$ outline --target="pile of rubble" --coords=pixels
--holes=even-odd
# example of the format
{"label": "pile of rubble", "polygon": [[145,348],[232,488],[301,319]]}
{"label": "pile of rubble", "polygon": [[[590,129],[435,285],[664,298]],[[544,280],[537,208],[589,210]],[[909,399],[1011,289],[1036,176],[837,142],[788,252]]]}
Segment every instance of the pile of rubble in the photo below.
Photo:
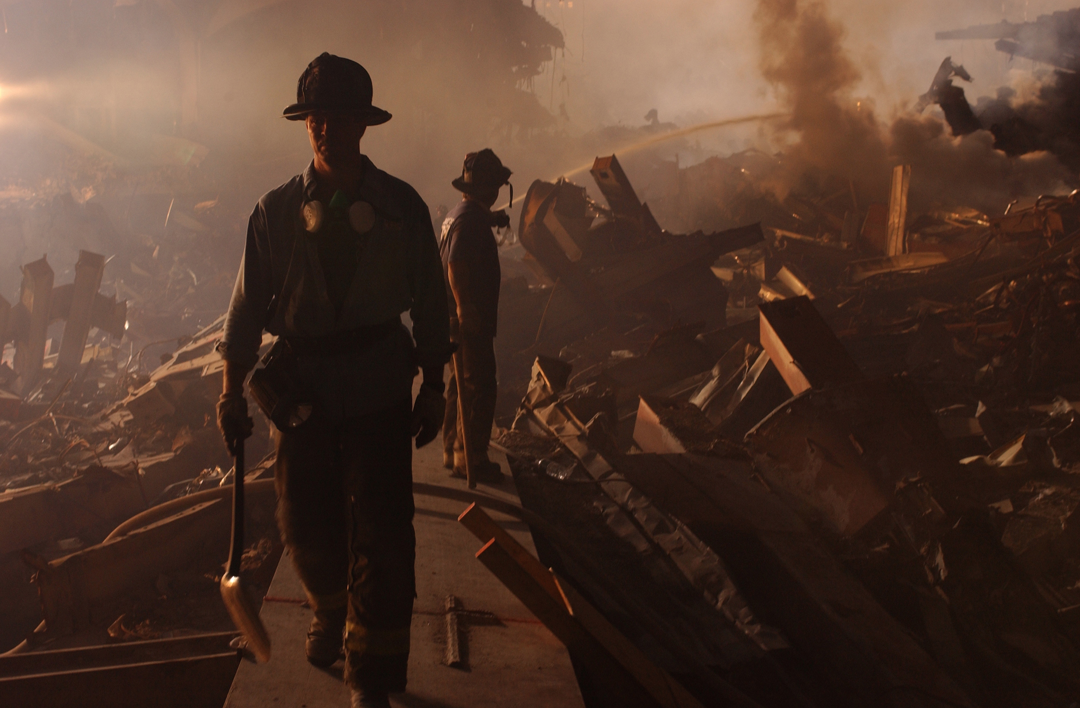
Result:
{"label": "pile of rubble", "polygon": [[[657,665],[668,671],[704,705],[1072,705],[1080,694],[1080,562],[1080,510],[1077,333],[1080,294],[1080,203],[1077,194],[1011,203],[995,218],[970,210],[908,214],[911,168],[896,167],[889,204],[859,206],[855,185],[823,197],[794,192],[783,202],[752,189],[728,202],[729,214],[757,208],[766,225],[710,234],[672,235],[660,229],[647,206],[638,201],[614,158],[598,159],[592,171],[609,207],[600,206],[572,183],[534,183],[525,202],[519,236],[538,285],[511,285],[502,305],[500,340],[503,391],[529,380],[511,424],[496,442],[508,455],[524,506],[546,522],[535,532],[541,561],[569,580]],[[602,671],[583,683],[601,695],[608,691]],[[533,363],[527,379],[520,374],[525,357]]]}
{"label": "pile of rubble", "polygon": [[[503,425],[494,444],[507,454],[542,563],[568,580],[577,603],[594,607],[648,662],[678,680],[678,694],[703,705],[962,705],[966,706],[1069,705],[1080,696],[1080,486],[1074,473],[1080,464],[1080,367],[1075,358],[1080,297],[1080,198],[1056,195],[1003,205],[1000,217],[965,208],[917,213],[907,207],[912,170],[898,165],[887,204],[867,200],[856,185],[818,176],[779,199],[759,183],[783,158],[745,153],[688,167],[656,213],[681,213],[693,233],[669,234],[637,195],[615,156],[597,159],[591,171],[606,205],[570,181],[534,182],[523,201],[517,242],[505,246],[498,347]],[[99,294],[104,258],[84,251],[72,284],[56,287],[46,259],[26,265],[19,303],[0,303],[0,330],[14,345],[0,371],[0,592],[11,601],[0,632],[20,638],[44,615],[31,644],[61,646],[95,636],[109,642],[229,628],[225,614],[193,611],[214,594],[227,539],[229,462],[214,425],[213,406],[220,386],[222,318],[187,338],[147,374],[141,353],[118,344],[129,318],[125,304]],[[157,254],[135,255],[116,287],[134,301],[132,321],[151,333],[154,311],[170,317],[199,306],[207,282],[228,286]],[[263,592],[281,549],[272,517],[271,455],[252,471],[249,563]],[[623,695],[603,670],[579,674],[589,701]],[[250,454],[269,453],[269,430],[260,418]],[[59,346],[46,347],[52,323],[65,320]]]}
{"label": "pile of rubble", "polygon": [[[99,640],[142,638],[180,632],[227,630],[231,625],[225,612],[191,612],[201,604],[219,609],[217,581],[227,550],[231,464],[215,424],[214,407],[220,388],[223,363],[215,348],[221,337],[224,317],[188,338],[148,374],[143,374],[143,354],[121,344],[127,325],[127,303],[97,293],[106,259],[83,251],[73,284],[54,287],[52,271],[45,258],[25,266],[20,300],[13,308],[0,301],[10,358],[0,365],[0,584],[7,602],[0,633],[12,647],[45,617],[32,639],[35,645],[64,646],[107,631]],[[262,582],[265,591],[281,548],[272,514],[273,495],[265,484],[250,516],[251,553],[269,561]],[[270,451],[269,426],[261,419],[250,447],[256,460]],[[55,320],[64,320],[59,346],[52,348],[48,335]],[[272,468],[272,457],[248,475],[255,480]],[[122,534],[116,529],[134,517],[144,521]],[[181,497],[186,499],[174,509],[168,503]]]}

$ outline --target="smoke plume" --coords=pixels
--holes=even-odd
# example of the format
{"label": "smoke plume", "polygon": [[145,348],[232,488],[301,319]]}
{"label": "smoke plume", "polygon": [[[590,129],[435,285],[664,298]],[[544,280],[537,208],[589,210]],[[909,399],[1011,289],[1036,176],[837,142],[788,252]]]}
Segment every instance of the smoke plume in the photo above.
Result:
{"label": "smoke plume", "polygon": [[1065,190],[1076,179],[1056,157],[1046,152],[1035,152],[1013,159],[994,149],[994,138],[987,130],[954,138],[939,117],[902,114],[888,124],[877,117],[870,101],[854,96],[864,76],[844,46],[845,27],[830,15],[828,6],[816,0],[758,0],[754,18],[761,52],[760,69],[782,105],[790,111],[790,117],[773,139],[789,143],[785,148],[791,181],[812,168],[855,181],[864,195],[877,202],[887,199],[888,180],[893,164],[909,164],[913,167],[911,202],[913,208],[970,206],[997,214],[1013,198]]}
{"label": "smoke plume", "polygon": [[886,161],[886,145],[872,108],[855,100],[850,93],[862,76],[842,47],[844,29],[829,17],[822,3],[796,0],[760,0],[754,18],[760,39],[761,71],[764,78],[775,87],[780,101],[790,109],[790,118],[781,129],[798,135],[798,141],[788,149],[791,166],[800,173],[810,166],[868,185],[877,185],[881,180],[879,169]]}

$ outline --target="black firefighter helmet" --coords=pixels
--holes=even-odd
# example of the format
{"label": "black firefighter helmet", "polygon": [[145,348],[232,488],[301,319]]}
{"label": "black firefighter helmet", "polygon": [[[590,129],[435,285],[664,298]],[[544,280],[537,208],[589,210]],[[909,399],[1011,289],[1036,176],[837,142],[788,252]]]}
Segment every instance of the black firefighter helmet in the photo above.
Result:
{"label": "black firefighter helmet", "polygon": [[308,114],[318,110],[355,112],[361,116],[367,126],[384,124],[392,118],[389,112],[372,105],[373,89],[371,78],[366,69],[355,61],[324,52],[310,63],[298,80],[296,102],[284,109],[283,116],[289,120],[304,120]]}

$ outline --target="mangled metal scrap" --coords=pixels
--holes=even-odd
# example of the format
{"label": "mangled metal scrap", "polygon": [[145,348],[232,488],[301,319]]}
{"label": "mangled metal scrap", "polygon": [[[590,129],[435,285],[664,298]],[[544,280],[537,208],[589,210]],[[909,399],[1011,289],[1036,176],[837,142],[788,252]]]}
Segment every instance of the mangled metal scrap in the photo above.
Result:
{"label": "mangled metal scrap", "polygon": [[747,443],[759,468],[770,484],[792,496],[796,505],[824,521],[833,531],[847,537],[857,533],[891,505],[895,489],[909,481],[940,476],[948,460],[947,448],[932,416],[920,403],[919,395],[903,378],[880,381],[857,381],[802,393],[769,416],[747,435]]}
{"label": "mangled metal scrap", "polygon": [[[774,631],[758,622],[736,590],[719,558],[682,525],[658,510],[650,501],[622,479],[618,466],[625,457],[613,448],[613,442],[603,431],[604,417],[601,413],[584,423],[579,413],[582,409],[573,395],[563,396],[563,389],[551,389],[548,382],[564,380],[568,370],[564,363],[539,360],[534,364],[532,384],[515,423],[515,429],[530,426],[557,439],[576,458],[588,477],[600,483],[606,501],[598,500],[610,525],[615,532],[638,547],[641,535],[646,534],[649,542],[659,544],[695,588],[749,639],[761,649],[785,647],[787,643]],[[552,376],[544,372],[554,368]],[[627,514],[634,520],[629,524]]]}
{"label": "mangled metal scrap", "polygon": [[475,556],[505,584],[568,648],[585,663],[622,705],[645,708],[703,708],[702,704],[662,668],[657,666],[569,584],[543,565],[474,503],[461,514],[458,520],[485,544]]}
{"label": "mangled metal scrap", "polygon": [[[598,158],[592,173],[612,208],[603,208],[589,200],[582,189],[564,181],[553,184],[537,180],[530,188],[523,204],[519,229],[521,242],[548,282],[554,283],[546,309],[544,337],[552,340],[573,331],[572,320],[585,317],[594,329],[614,310],[623,309],[637,298],[655,299],[659,293],[644,291],[661,287],[687,305],[711,304],[706,313],[713,317],[723,313],[727,296],[719,282],[708,274],[708,265],[725,252],[753,245],[764,238],[758,225],[712,234],[671,235],[659,228],[647,207],[638,200],[615,157]],[[593,223],[597,215],[605,217],[598,225]]]}
{"label": "mangled metal scrap", "polygon": [[760,304],[760,343],[794,395],[815,388],[854,381],[862,377],[861,371],[808,298],[804,296]]}
{"label": "mangled metal scrap", "polygon": [[[544,480],[547,504],[558,504],[560,490],[578,482],[604,492],[596,507],[624,540],[649,538],[640,529],[686,528],[689,533],[650,535],[679,568],[688,563],[672,545],[678,537],[715,553],[750,608],[780,625],[796,656],[838,690],[836,704],[1013,706],[1038,693],[1046,705],[1066,704],[1078,695],[1076,629],[1080,621],[1080,527],[1074,471],[1080,466],[1080,405],[1070,404],[1080,386],[1076,352],[1080,322],[1080,194],[1023,199],[1010,204],[926,206],[918,175],[902,164],[894,169],[891,199],[830,175],[809,174],[769,213],[768,238],[714,260],[711,272],[730,294],[727,312],[736,326],[697,316],[655,330],[611,316],[621,301],[601,279],[669,236],[646,225],[641,200],[620,201],[628,187],[616,175],[603,190],[610,208],[590,205],[583,191],[552,184],[532,194],[525,242],[534,266],[554,288],[549,317],[564,285],[566,301],[575,301],[575,276],[593,289],[575,303],[610,324],[568,342],[552,337],[548,350],[575,364],[539,359],[516,424],[559,448],[514,465],[515,473]],[[674,170],[704,201],[752,179],[739,155]],[[648,199],[663,222],[694,210],[677,196]],[[938,99],[948,92],[950,78],[967,73],[947,60],[934,84]],[[723,205],[728,215],[751,209],[756,192],[749,188]],[[646,348],[657,330],[670,350],[661,355]],[[695,308],[678,303],[679,312],[699,312],[710,306],[702,292]],[[545,238],[560,261],[548,260],[539,243]],[[548,509],[556,518],[572,521],[570,511]],[[628,226],[618,235],[609,226],[621,219]]]}
{"label": "mangled metal scrap", "polygon": [[972,26],[966,29],[936,32],[934,37],[939,40],[996,39],[995,48],[1004,53],[1050,64],[1058,68],[1071,72],[1080,70],[1080,62],[1077,51],[1080,45],[1080,8],[1038,16],[1034,22],[1012,23],[1004,20],[996,24]]}
{"label": "mangled metal scrap", "polygon": [[718,442],[713,425],[700,409],[690,403],[646,396],[642,396],[636,416],[633,437],[636,444],[644,453],[706,453]]}
{"label": "mangled metal scrap", "polygon": [[[215,348],[223,333],[224,321],[224,316],[191,337],[151,374],[148,381],[104,414],[105,418],[120,422],[128,413],[137,424],[154,423],[160,419],[180,412],[187,417],[198,417],[207,411],[212,410],[220,391],[220,377],[225,363]],[[264,334],[263,345],[268,346],[273,339],[272,335]]]}
{"label": "mangled metal scrap", "polygon": [[935,76],[928,91],[920,97],[915,107],[915,112],[922,112],[928,105],[935,104],[940,106],[955,136],[966,135],[984,127],[975,115],[965,96],[964,90],[954,85],[951,80],[954,76],[970,83],[973,79],[963,66],[953,64],[951,56],[944,59]]}
{"label": "mangled metal scrap", "polygon": [[1024,569],[1034,578],[1060,572],[1064,564],[1080,550],[1080,490],[1033,481],[1026,484],[1020,491],[1032,497],[1020,511],[1012,513],[1013,507],[1010,498],[1008,506],[1010,510],[1001,541],[1013,554]]}
{"label": "mangled metal scrap", "polygon": [[[963,690],[876,601],[857,580],[848,574],[793,512],[742,469],[728,461],[685,455],[630,455],[624,464],[627,479],[659,506],[685,523],[731,566],[734,582],[754,606],[775,620],[781,630],[833,688],[837,705],[936,706],[940,696],[951,705],[976,706]],[[896,695],[889,687],[898,684],[912,687],[912,697]]]}
{"label": "mangled metal scrap", "polygon": [[647,205],[639,200],[615,155],[607,157],[597,157],[591,169],[592,174],[598,186],[611,208],[613,216],[618,220],[629,220],[636,223],[644,230],[657,234],[662,231]]}

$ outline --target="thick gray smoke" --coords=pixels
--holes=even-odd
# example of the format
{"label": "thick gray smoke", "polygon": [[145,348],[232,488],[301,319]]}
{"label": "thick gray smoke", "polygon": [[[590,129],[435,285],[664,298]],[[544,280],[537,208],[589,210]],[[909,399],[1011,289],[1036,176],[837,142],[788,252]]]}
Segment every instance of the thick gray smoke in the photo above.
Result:
{"label": "thick gray smoke", "polygon": [[754,18],[760,40],[761,72],[766,81],[775,86],[780,103],[790,111],[790,118],[781,125],[781,130],[798,136],[797,142],[788,148],[789,163],[795,176],[812,166],[868,186],[877,186],[881,182],[887,158],[886,144],[872,107],[854,99],[850,94],[862,75],[842,47],[843,28],[829,16],[821,3],[796,0],[760,0]]}
{"label": "thick gray smoke", "polygon": [[[244,218],[258,195],[303,169],[310,157],[304,129],[280,119],[280,110],[294,98],[296,78],[312,57],[325,50],[361,60],[373,74],[376,102],[395,114],[390,124],[370,130],[363,146],[377,164],[415,184],[432,209],[460,198],[450,186],[466,151],[492,146],[514,170],[519,195],[534,178],[549,179],[642,137],[647,113],[656,108],[660,129],[780,111],[791,114],[785,124],[763,123],[722,128],[651,149],[660,157],[687,163],[752,147],[783,152],[797,169],[813,167],[850,178],[877,199],[895,162],[913,163],[915,201],[946,196],[959,203],[994,207],[1014,193],[1047,191],[1069,176],[1046,155],[1010,160],[988,149],[985,134],[953,140],[935,112],[917,118],[903,112],[924,91],[943,56],[950,54],[976,77],[967,94],[972,101],[1008,83],[1034,97],[1032,63],[995,52],[991,42],[935,42],[934,31],[1005,20],[1020,21],[1070,6],[1073,0],[908,0],[901,4],[860,0],[742,0],[720,3],[703,0],[400,0],[383,3],[324,0],[10,0],[2,3],[0,42],[0,207],[34,194],[43,202],[36,210],[4,209],[0,216],[0,292],[10,299],[18,287],[18,266],[47,252],[58,273],[73,265],[79,247],[120,255],[127,244],[154,245],[172,237],[165,221],[171,205],[190,215],[196,204],[221,200],[214,211],[234,226],[219,247],[236,257]],[[626,160],[636,187],[646,194],[654,186]]]}
{"label": "thick gray smoke", "polygon": [[790,111],[790,119],[781,126],[777,141],[795,139],[786,149],[792,180],[811,167],[855,181],[873,201],[884,199],[892,164],[912,164],[912,203],[915,208],[969,206],[997,212],[1012,198],[1065,190],[1077,180],[1053,155],[1035,152],[1013,160],[993,148],[993,137],[985,130],[955,139],[939,117],[905,114],[887,123],[876,117],[872,101],[857,98],[855,91],[865,85],[864,74],[845,45],[846,28],[825,3],[814,0],[758,0],[754,20],[760,43],[762,76],[775,88],[778,101]]}

